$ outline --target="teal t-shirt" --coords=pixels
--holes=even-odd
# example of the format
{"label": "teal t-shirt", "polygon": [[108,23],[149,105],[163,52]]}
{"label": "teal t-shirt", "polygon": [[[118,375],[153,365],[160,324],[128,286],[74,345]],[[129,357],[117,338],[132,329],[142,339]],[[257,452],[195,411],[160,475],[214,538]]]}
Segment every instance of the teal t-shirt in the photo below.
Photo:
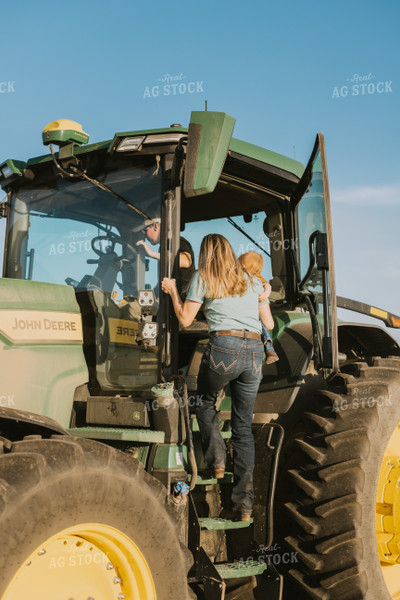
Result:
{"label": "teal t-shirt", "polygon": [[[260,279],[254,277],[249,283],[248,288],[245,294],[241,296],[237,295],[223,298],[208,298],[205,294],[205,285],[197,270],[193,277],[192,282],[186,300],[197,302],[203,305],[202,309],[205,315],[210,333],[220,330],[246,330],[261,333],[261,325],[258,308],[260,304],[258,298],[263,293],[264,289]],[[262,304],[269,303],[266,299]]]}

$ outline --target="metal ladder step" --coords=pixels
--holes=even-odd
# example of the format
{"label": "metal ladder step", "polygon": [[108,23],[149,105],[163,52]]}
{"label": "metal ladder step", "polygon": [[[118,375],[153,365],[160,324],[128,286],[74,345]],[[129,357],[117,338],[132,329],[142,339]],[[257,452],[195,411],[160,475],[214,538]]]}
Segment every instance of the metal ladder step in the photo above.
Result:
{"label": "metal ladder step", "polygon": [[216,518],[210,518],[200,517],[199,521],[201,529],[210,530],[223,530],[240,529],[245,528],[249,526],[253,523],[253,519],[251,518],[247,521],[235,521],[218,517]]}
{"label": "metal ladder step", "polygon": [[245,561],[239,562],[218,564],[214,564],[214,565],[220,576],[224,579],[230,579],[237,578],[248,577],[261,574],[266,570],[266,564],[262,562],[254,561]]}
{"label": "metal ladder step", "polygon": [[68,433],[73,436],[91,439],[110,440],[135,441],[143,442],[162,443],[164,442],[165,432],[146,429],[123,428],[103,427],[100,426],[96,427],[91,427],[71,428],[67,429]]}
{"label": "metal ladder step", "polygon": [[[199,427],[197,419],[193,414],[191,417],[191,426],[192,432],[200,432]],[[226,430],[220,430],[221,435],[223,439],[230,439],[232,435],[232,433],[230,429]]]}
{"label": "metal ladder step", "polygon": [[[234,479],[233,473],[229,472],[225,472],[224,477],[219,479],[214,478],[205,476],[201,473],[198,474],[196,481],[196,485],[205,485],[220,484],[233,483]],[[188,480],[190,481],[192,475],[188,474]]]}

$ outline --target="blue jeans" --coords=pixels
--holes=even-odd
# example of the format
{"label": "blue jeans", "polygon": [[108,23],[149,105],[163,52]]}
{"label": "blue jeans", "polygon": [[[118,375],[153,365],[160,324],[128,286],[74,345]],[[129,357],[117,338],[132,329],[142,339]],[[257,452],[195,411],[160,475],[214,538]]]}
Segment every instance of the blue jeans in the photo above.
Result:
{"label": "blue jeans", "polygon": [[218,393],[230,383],[232,403],[231,413],[232,441],[234,453],[234,485],[232,493],[232,504],[234,509],[243,512],[251,513],[254,499],[253,487],[254,441],[252,432],[253,406],[262,376],[262,365],[264,356],[263,345],[258,339],[245,339],[224,335],[211,337],[202,359],[198,379],[198,391],[202,396],[202,402],[196,409],[202,442],[205,462],[208,466],[217,467],[225,466],[226,458],[226,445],[221,435],[215,405]]}
{"label": "blue jeans", "polygon": [[261,339],[263,343],[264,344],[265,344],[269,341],[270,341],[272,345],[272,339],[270,335],[269,331],[261,321],[262,332],[261,333]]}

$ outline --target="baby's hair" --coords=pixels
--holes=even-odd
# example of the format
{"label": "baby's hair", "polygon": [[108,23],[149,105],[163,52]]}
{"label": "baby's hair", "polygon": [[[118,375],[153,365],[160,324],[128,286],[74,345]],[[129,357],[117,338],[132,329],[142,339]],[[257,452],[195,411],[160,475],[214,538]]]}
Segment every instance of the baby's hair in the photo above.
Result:
{"label": "baby's hair", "polygon": [[239,256],[239,261],[249,274],[259,277],[263,281],[265,281],[261,274],[263,266],[263,259],[262,255],[258,253],[253,251],[249,251]]}

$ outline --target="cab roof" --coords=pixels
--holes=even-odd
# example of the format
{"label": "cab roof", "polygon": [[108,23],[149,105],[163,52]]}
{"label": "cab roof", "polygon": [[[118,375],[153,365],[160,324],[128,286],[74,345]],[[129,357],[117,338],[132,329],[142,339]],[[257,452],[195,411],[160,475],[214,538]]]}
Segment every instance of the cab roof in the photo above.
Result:
{"label": "cab roof", "polygon": [[[232,138],[229,149],[230,151],[243,156],[278,168],[294,175],[299,179],[304,171],[304,167],[300,162],[280,154],[256,145],[234,138]],[[117,132],[112,140],[107,140],[80,146],[73,153],[77,155],[104,150],[110,153],[115,151],[115,146],[117,141],[127,137],[146,136],[157,134],[164,135],[168,142],[168,134],[187,134],[188,130],[186,127],[175,127]],[[17,163],[20,171],[25,168],[40,164],[52,160],[52,156],[50,153],[38,156],[29,159],[25,162],[20,160],[11,162]]]}

